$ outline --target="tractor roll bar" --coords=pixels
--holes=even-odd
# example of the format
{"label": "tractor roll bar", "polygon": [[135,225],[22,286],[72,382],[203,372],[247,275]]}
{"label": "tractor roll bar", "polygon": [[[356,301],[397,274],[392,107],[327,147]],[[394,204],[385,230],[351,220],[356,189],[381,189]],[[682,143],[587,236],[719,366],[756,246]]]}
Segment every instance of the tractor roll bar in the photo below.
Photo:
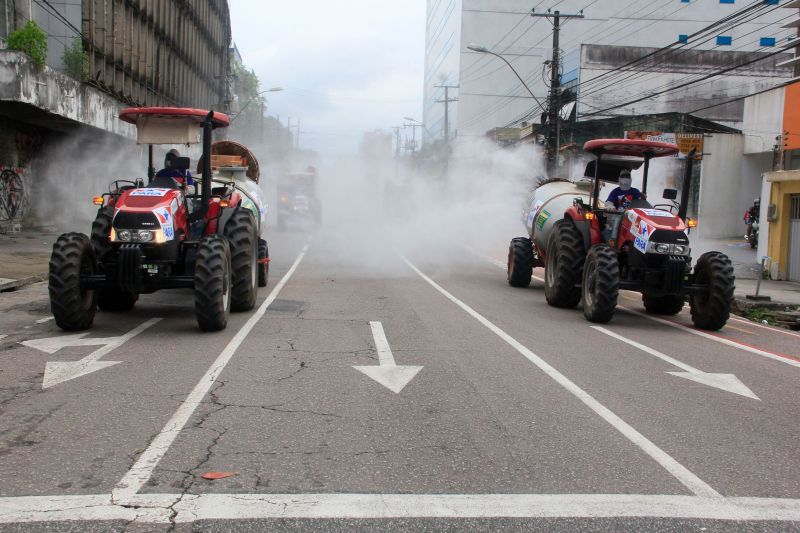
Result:
{"label": "tractor roll bar", "polygon": [[201,205],[199,209],[190,215],[190,221],[193,222],[204,218],[208,210],[211,196],[212,182],[211,153],[212,137],[214,126],[213,118],[215,113],[211,110],[202,123],[202,143],[203,157],[201,191]]}
{"label": "tractor roll bar", "polygon": [[697,148],[693,148],[688,154],[683,181],[681,187],[681,199],[679,207],[678,215],[682,220],[686,221],[688,210],[688,205],[692,178],[694,161],[696,156]]}

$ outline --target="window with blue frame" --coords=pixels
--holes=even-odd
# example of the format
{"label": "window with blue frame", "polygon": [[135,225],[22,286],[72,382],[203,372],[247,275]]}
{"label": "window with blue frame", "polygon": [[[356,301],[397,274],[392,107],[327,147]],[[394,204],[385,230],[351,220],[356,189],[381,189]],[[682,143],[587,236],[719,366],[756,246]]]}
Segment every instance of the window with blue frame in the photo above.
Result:
{"label": "window with blue frame", "polygon": [[762,2],[766,5],[777,5],[779,4],[779,0],[764,0],[764,2]]}
{"label": "window with blue frame", "polygon": [[688,42],[688,35],[686,34],[680,34],[678,40],[679,42],[683,44],[687,44]]}
{"label": "window with blue frame", "polygon": [[735,0],[720,0],[720,4],[734,4],[735,2]]}
{"label": "window with blue frame", "polygon": [[719,46],[728,46],[732,45],[732,36],[729,36],[721,35],[716,37],[716,44]]}
{"label": "window with blue frame", "polygon": [[773,37],[762,37],[760,40],[760,46],[763,47],[771,47],[776,45],[776,39]]}

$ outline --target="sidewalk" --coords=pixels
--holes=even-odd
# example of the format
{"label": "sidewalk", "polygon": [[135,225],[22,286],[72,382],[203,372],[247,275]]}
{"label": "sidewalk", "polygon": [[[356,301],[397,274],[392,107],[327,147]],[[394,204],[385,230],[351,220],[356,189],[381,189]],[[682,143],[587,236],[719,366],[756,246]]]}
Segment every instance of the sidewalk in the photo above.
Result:
{"label": "sidewalk", "polygon": [[52,246],[60,233],[52,230],[23,230],[23,232],[0,234],[0,291],[10,290],[46,279]]}

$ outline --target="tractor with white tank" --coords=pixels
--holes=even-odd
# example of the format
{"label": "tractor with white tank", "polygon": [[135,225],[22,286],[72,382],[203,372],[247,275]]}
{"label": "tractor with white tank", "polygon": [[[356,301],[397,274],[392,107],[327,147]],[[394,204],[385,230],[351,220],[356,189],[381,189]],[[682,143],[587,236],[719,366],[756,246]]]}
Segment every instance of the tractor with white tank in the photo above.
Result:
{"label": "tractor with white tank", "polygon": [[[258,285],[266,285],[266,266],[269,260],[265,241],[260,237],[267,208],[255,183],[248,183],[247,172],[258,166],[250,153],[248,162],[242,155],[225,162],[231,169],[227,174],[219,160],[231,146],[212,145],[212,131],[229,125],[229,117],[217,112],[186,108],[150,107],[124,109],[119,119],[137,126],[137,142],[148,146],[147,182],[141,178],[114,181],[107,193],[93,197],[99,207],[89,236],[79,233],[65,233],[54,244],[49,267],[49,292],[52,311],[58,326],[68,331],[91,328],[97,307],[105,311],[127,311],[133,308],[141,295],[164,289],[193,289],[195,314],[201,330],[216,331],[226,327],[229,311],[247,311],[255,306]],[[188,172],[190,159],[174,154],[165,169],[156,173],[153,158],[153,145],[200,144],[202,148],[198,182]]]}
{"label": "tractor with white tank", "polygon": [[[585,318],[596,323],[608,323],[614,315],[620,290],[641,292],[645,310],[654,314],[675,315],[682,310],[688,296],[692,321],[697,328],[717,331],[727,323],[733,298],[735,281],[731,262],[725,254],[714,251],[705,253],[692,265],[689,231],[697,223],[687,216],[694,152],[687,159],[679,203],[676,189],[664,189],[665,203],[653,206],[646,200],[649,169],[652,158],[678,155],[677,145],[660,142],[623,139],[601,139],[587,142],[583,149],[595,157],[587,165],[583,178],[576,180],[546,180],[536,188],[522,216],[529,236],[511,240],[508,256],[508,283],[516,287],[528,287],[534,267],[545,267],[545,295],[549,306],[572,308],[582,302]],[[618,209],[600,199],[601,183],[616,183],[621,172],[642,168],[643,172],[642,197]]]}

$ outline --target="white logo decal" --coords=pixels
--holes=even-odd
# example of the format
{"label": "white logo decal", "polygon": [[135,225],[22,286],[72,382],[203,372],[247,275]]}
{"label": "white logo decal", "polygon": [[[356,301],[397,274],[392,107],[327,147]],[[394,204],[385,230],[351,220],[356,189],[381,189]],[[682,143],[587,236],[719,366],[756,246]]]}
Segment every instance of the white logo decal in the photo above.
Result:
{"label": "white logo decal", "polygon": [[141,189],[137,189],[131,192],[129,196],[157,197],[162,197],[166,195],[171,189],[156,188],[143,188]]}
{"label": "white logo decal", "polygon": [[641,211],[645,214],[652,217],[657,217],[672,218],[677,216],[671,213],[662,210],[654,209],[642,209]]}

